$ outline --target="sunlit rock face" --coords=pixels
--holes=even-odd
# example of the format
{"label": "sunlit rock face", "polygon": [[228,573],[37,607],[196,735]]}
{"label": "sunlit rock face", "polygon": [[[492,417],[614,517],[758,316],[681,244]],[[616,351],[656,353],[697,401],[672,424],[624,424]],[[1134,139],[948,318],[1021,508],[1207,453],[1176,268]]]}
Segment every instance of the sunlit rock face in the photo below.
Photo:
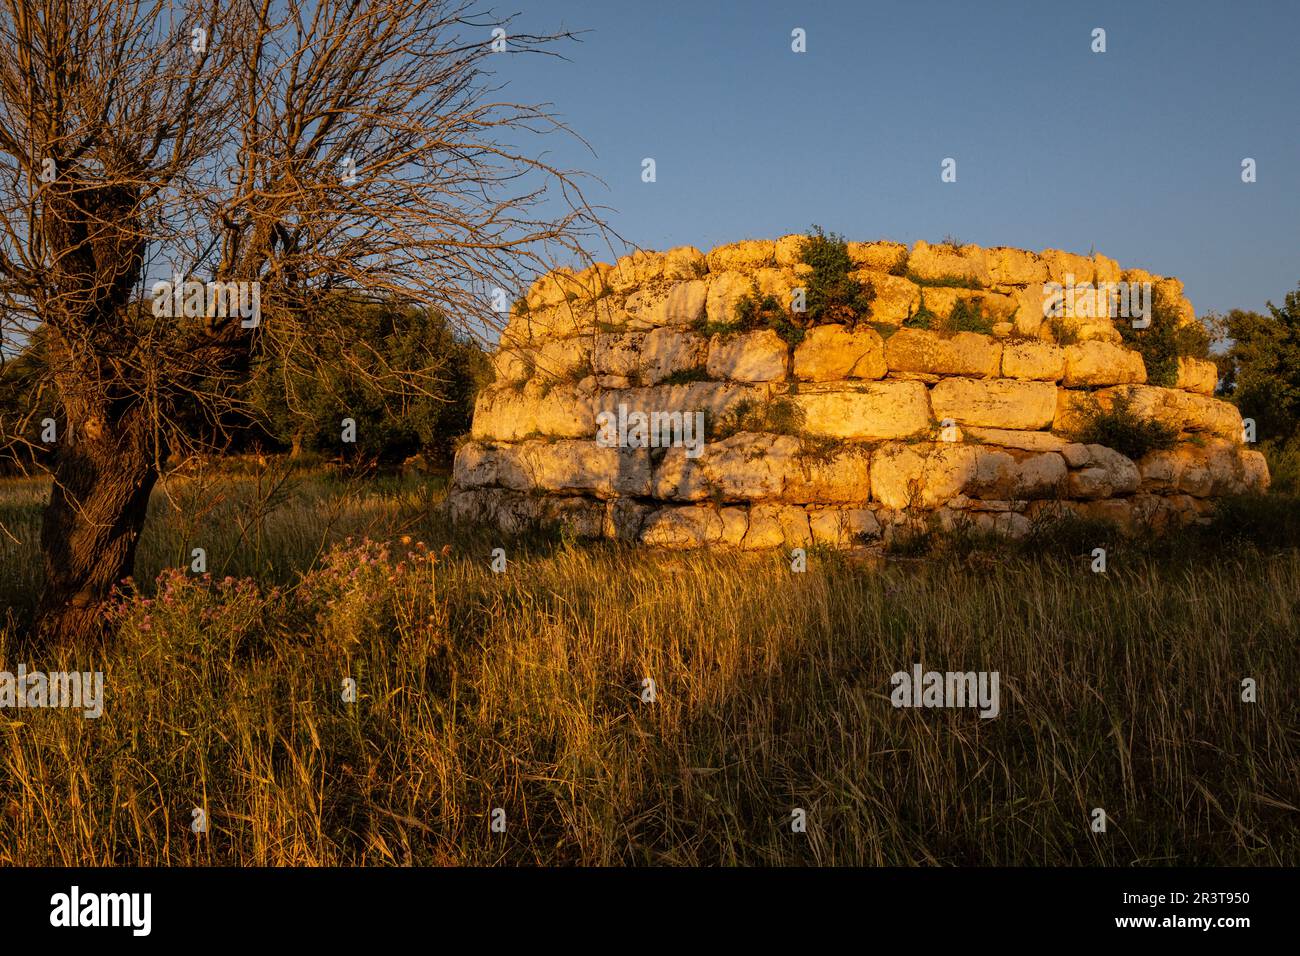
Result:
{"label": "sunlit rock face", "polygon": [[[692,247],[639,252],[580,271],[564,268],[540,277],[515,306],[492,360],[497,379],[478,396],[470,440],[458,451],[448,505],[452,520],[518,532],[540,524],[562,524],[571,534],[669,549],[869,546],[921,517],[1006,535],[1027,534],[1038,517],[1068,511],[1146,530],[1202,519],[1218,496],[1263,491],[1270,480],[1263,456],[1243,443],[1243,422],[1235,407],[1214,397],[1214,363],[1183,356],[1162,385],[1154,384],[1125,324],[1143,321],[1131,311],[1154,292],[1183,326],[1197,321],[1180,283],[1094,255],[948,244],[848,242],[848,278],[871,291],[869,309],[804,319],[815,270],[803,260],[804,238],[729,243],[704,253]],[[1167,425],[1167,442],[1133,457],[1086,437],[1086,423],[1117,408]]]}

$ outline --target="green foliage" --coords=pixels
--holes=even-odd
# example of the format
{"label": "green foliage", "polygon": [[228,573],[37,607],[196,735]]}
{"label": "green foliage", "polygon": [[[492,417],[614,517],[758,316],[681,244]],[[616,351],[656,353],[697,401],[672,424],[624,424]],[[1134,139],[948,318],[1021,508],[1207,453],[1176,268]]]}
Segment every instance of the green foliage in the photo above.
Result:
{"label": "green foliage", "polygon": [[762,295],[755,281],[751,294],[741,297],[736,306],[736,321],[733,331],[746,331],[763,328],[773,329],[788,345],[797,346],[803,339],[805,330],[794,323],[792,314],[774,295]]}
{"label": "green foliage", "polygon": [[926,305],[923,290],[920,296],[917,311],[904,320],[903,327],[925,329],[951,335],[958,332],[975,332],[983,334],[992,334],[992,321],[983,310],[982,304],[977,300],[957,299],[946,317],[941,318]]}
{"label": "green foliage", "polygon": [[933,287],[960,288],[976,290],[982,290],[984,287],[982,283],[975,279],[961,276],[949,275],[931,278],[922,277],[909,270],[905,277],[915,284],[922,287]]}
{"label": "green foliage", "polygon": [[1150,324],[1144,328],[1134,328],[1131,322],[1118,323],[1119,331],[1126,346],[1139,352],[1143,356],[1149,384],[1171,388],[1177,383],[1179,357],[1207,358],[1210,341],[1209,333],[1200,324],[1179,327],[1177,305],[1155,288],[1152,297]]}
{"label": "green foliage", "polygon": [[834,233],[825,233],[820,226],[813,225],[801,248],[801,261],[812,268],[806,280],[806,317],[811,324],[819,324],[841,322],[852,323],[869,316],[875,291],[870,282],[864,283],[850,277],[853,265],[848,253],[846,239]]}
{"label": "green foliage", "polygon": [[1099,444],[1115,450],[1135,461],[1154,450],[1173,447],[1177,440],[1178,432],[1176,428],[1156,419],[1142,417],[1133,409],[1131,399],[1123,394],[1116,394],[1107,408],[1103,408],[1095,398],[1091,399],[1082,412],[1083,423],[1074,436],[1076,441],[1086,444]]}
{"label": "green foliage", "polygon": [[678,370],[660,381],[660,385],[679,385],[710,380],[707,370],[702,367]]}
{"label": "green foliage", "polygon": [[[491,375],[486,356],[475,343],[455,333],[443,316],[431,310],[392,303],[363,303],[340,298],[317,306],[347,312],[347,321],[322,325],[322,337],[310,343],[267,341],[254,362],[244,392],[252,416],[273,439],[297,450],[313,450],[332,455],[354,450],[366,456],[390,459],[404,457],[418,451],[435,460],[449,460],[455,437],[469,429],[475,392]],[[341,419],[350,417],[356,421],[356,445],[341,443]]]}
{"label": "green foliage", "polygon": [[745,398],[737,402],[719,421],[710,440],[720,440],[741,432],[755,432],[784,435],[801,436],[804,430],[805,418],[803,409],[794,402],[783,398],[767,401]]}
{"label": "green foliage", "polygon": [[985,314],[981,302],[965,299],[957,299],[948,315],[947,328],[953,332],[959,332],[966,331],[992,335],[992,323],[990,318]]}
{"label": "green foliage", "polygon": [[930,329],[938,322],[938,316],[926,306],[924,291],[922,291],[919,298],[918,309],[903,321],[902,326],[908,328]]}
{"label": "green foliage", "polygon": [[1300,434],[1287,441],[1275,440],[1267,440],[1261,443],[1259,449],[1265,455],[1271,480],[1271,489],[1276,493],[1292,495],[1300,495]]}
{"label": "green foliage", "polygon": [[1220,361],[1222,377],[1221,392],[1237,404],[1243,416],[1255,420],[1259,439],[1288,444],[1300,436],[1300,289],[1288,294],[1281,308],[1268,303],[1269,316],[1236,309],[1216,321],[1221,333],[1230,343]]}

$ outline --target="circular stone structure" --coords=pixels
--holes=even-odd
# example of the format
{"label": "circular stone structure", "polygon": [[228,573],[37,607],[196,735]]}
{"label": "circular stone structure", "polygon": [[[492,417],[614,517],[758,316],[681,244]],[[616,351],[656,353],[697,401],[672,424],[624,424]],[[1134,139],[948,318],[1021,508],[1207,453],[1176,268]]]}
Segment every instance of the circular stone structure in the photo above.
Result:
{"label": "circular stone structure", "polygon": [[[920,516],[1014,536],[1024,534],[1045,510],[1103,518],[1129,529],[1193,521],[1207,514],[1215,497],[1265,490],[1269,477],[1262,454],[1243,445],[1243,422],[1235,406],[1212,397],[1217,377],[1212,361],[1182,358],[1168,387],[1149,384],[1142,354],[1125,347],[1113,309],[1088,307],[1087,290],[1151,290],[1176,313],[1179,326],[1197,322],[1178,280],[1121,268],[1106,256],[970,246],[849,242],[850,278],[874,289],[869,315],[809,326],[753,327],[756,303],[791,305],[806,295],[813,269],[802,262],[803,236],[731,243],[703,253],[692,247],[633,254],[580,272],[560,269],[539,278],[512,313],[493,358],[495,381],[477,397],[471,439],[457,451],[448,508],[454,523],[484,523],[511,534],[539,524],[560,524],[576,535],[671,548],[726,546],[753,549],[822,544],[846,548],[885,539]],[[1087,415],[1114,408],[1118,398],[1131,414],[1164,422],[1177,442],[1133,460],[1113,448],[1076,441]],[[991,333],[923,328],[918,317],[972,315]]]}

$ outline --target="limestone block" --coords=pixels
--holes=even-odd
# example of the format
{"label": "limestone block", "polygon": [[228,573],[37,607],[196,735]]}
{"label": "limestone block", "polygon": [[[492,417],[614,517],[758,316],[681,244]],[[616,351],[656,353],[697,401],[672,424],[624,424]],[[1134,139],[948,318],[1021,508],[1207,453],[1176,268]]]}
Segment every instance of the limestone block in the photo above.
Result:
{"label": "limestone block", "polygon": [[1011,381],[1003,379],[986,380],[953,377],[944,379],[935,385],[930,394],[934,417],[941,420],[951,419],[959,424],[1008,429],[1035,430],[1050,427],[1056,411],[1056,386],[1048,382]]}
{"label": "limestone block", "polygon": [[1006,247],[996,247],[985,250],[985,259],[987,264],[990,283],[997,285],[1013,285],[1018,286],[1035,285],[1040,286],[1048,280],[1048,266],[1034,252]]}
{"label": "limestone block", "polygon": [[920,382],[883,381],[851,386],[828,385],[820,386],[806,386],[790,398],[803,412],[805,433],[817,437],[864,440],[905,438],[925,434],[930,428],[930,404],[925,386]]}
{"label": "limestone block", "polygon": [[1218,369],[1213,361],[1183,357],[1179,359],[1176,387],[1184,390],[1206,395],[1213,395],[1218,382]]}
{"label": "limestone block", "polygon": [[575,385],[556,385],[543,395],[535,397],[513,389],[492,389],[481,391],[476,401],[472,430],[472,438],[514,441],[537,435],[565,438],[591,438],[595,433],[595,419],[591,397],[580,392]]}
{"label": "limestone block", "polygon": [[593,371],[599,375],[632,376],[640,373],[640,351],[646,334],[639,332],[626,333],[599,333],[595,336],[592,360]]}
{"label": "limestone block", "polygon": [[557,493],[579,493],[607,499],[616,495],[643,496],[650,493],[650,456],[647,449],[605,447],[589,440],[527,441],[512,445],[502,445],[497,449],[496,480],[502,486],[518,492],[542,491]]}
{"label": "limestone block", "polygon": [[866,508],[824,508],[809,512],[808,519],[814,543],[839,548],[849,548],[880,537],[881,525],[875,514]]}
{"label": "limestone block", "polygon": [[850,330],[843,325],[833,324],[814,327],[807,332],[802,342],[795,348],[793,370],[795,378],[807,381],[823,382],[854,378],[867,379],[881,379],[887,370],[884,354],[884,341],[874,329],[864,326]]}
{"label": "limestone block", "polygon": [[984,249],[974,245],[963,245],[957,250],[946,244],[934,245],[919,240],[914,245],[909,258],[909,271],[922,279],[935,280],[958,278],[985,284],[991,280]]}
{"label": "limestone block", "polygon": [[750,272],[763,267],[776,265],[776,243],[771,240],[748,240],[717,246],[706,255],[710,272],[721,273],[729,271],[742,272]]}
{"label": "limestone block", "polygon": [[1089,460],[1087,466],[1069,473],[1068,493],[1070,498],[1085,499],[1096,499],[1111,498],[1131,494],[1137,491],[1141,480],[1140,473],[1135,463],[1120,453],[1101,445],[1088,444]]}
{"label": "limestone block", "polygon": [[763,329],[749,332],[726,335],[714,335],[708,345],[707,370],[710,378],[749,382],[764,382],[780,380],[786,377],[789,360],[789,346],[773,329]]}
{"label": "limestone block", "polygon": [[893,371],[996,378],[1000,373],[1002,343],[990,336],[967,332],[963,332],[947,337],[928,330],[904,328],[893,334],[885,343],[885,355],[888,368]]}
{"label": "limestone block", "polygon": [[736,306],[742,298],[754,295],[754,282],[752,277],[735,271],[716,271],[709,278],[706,299],[706,314],[709,322],[719,324],[733,323],[736,319]]}
{"label": "limestone block", "polygon": [[741,543],[741,547],[748,550],[756,550],[783,547],[806,547],[812,543],[812,536],[807,513],[800,507],[771,503],[754,504],[749,511],[748,529]]}
{"label": "limestone block", "polygon": [[1054,344],[1035,341],[1004,342],[1002,352],[1002,375],[1008,378],[1057,382],[1064,376],[1065,351]]}
{"label": "limestone block", "polygon": [[1065,365],[1063,383],[1066,387],[1099,386],[1146,382],[1146,370],[1140,353],[1107,342],[1089,341],[1065,347]]}
{"label": "limestone block", "polygon": [[646,333],[641,345],[639,364],[639,375],[644,385],[655,385],[674,374],[695,370],[704,365],[708,351],[708,340],[695,332],[683,332],[668,328],[656,328]]}

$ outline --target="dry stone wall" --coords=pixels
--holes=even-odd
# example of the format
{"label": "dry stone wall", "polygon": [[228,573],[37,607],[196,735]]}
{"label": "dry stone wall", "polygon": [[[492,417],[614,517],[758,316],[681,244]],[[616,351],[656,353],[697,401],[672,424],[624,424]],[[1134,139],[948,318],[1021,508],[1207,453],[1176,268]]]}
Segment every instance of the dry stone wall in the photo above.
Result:
{"label": "dry stone wall", "polygon": [[[1109,519],[1131,529],[1204,516],[1217,496],[1263,490],[1269,479],[1262,455],[1242,445],[1242,421],[1234,406],[1213,398],[1216,373],[1210,361],[1180,359],[1175,388],[1149,386],[1142,355],[1123,346],[1115,320],[1083,310],[1050,323],[1043,316],[1048,283],[1149,283],[1176,306],[1180,324],[1197,321],[1178,280],[1121,268],[1106,256],[918,243],[848,243],[855,278],[876,290],[870,315],[854,322],[818,325],[786,338],[769,328],[735,332],[737,308],[747,296],[772,296],[786,304],[808,281],[800,236],[723,245],[705,254],[692,247],[634,254],[578,272],[560,270],[541,277],[512,314],[493,359],[497,380],[478,397],[470,440],[457,453],[449,505],[453,521],[488,523],[510,532],[553,521],[577,534],[672,548],[721,546],[757,549],[822,543],[843,548],[887,538],[920,514],[993,532],[1022,535],[1044,508]],[[1109,408],[1117,398],[1178,430],[1178,444],[1132,460],[1110,447],[1074,441],[1087,406]],[[940,316],[964,299],[992,319],[992,335],[903,327],[923,305]]]}

